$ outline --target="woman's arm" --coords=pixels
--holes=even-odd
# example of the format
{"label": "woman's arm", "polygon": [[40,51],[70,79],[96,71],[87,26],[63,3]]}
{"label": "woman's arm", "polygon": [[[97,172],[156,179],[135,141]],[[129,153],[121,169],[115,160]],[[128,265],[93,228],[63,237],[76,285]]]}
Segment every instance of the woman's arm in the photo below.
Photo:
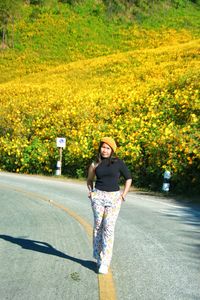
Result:
{"label": "woman's arm", "polygon": [[132,179],[127,179],[125,182],[124,189],[121,195],[123,201],[125,201],[125,198],[130,188],[132,183]]}
{"label": "woman's arm", "polygon": [[93,189],[93,183],[95,176],[95,172],[94,163],[92,163],[89,168],[88,173],[87,181],[87,185],[89,192],[88,198],[89,196],[90,198],[91,192]]}

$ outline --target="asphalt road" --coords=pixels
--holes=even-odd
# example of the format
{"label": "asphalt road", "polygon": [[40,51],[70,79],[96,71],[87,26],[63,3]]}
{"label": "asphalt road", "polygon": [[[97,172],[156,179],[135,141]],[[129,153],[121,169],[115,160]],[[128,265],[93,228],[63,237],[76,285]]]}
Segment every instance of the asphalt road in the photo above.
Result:
{"label": "asphalt road", "polygon": [[[1,172],[0,177],[0,299],[15,299],[19,300],[34,299],[48,299],[53,300],[76,299],[94,300],[99,299],[99,288],[98,277],[92,255],[92,244],[85,227],[65,211],[51,204],[55,202],[71,210],[91,227],[93,220],[92,214],[85,184],[36,176],[29,176],[5,173]],[[181,300],[200,299],[200,208],[178,203],[173,200],[135,192],[128,195],[127,200],[122,206],[116,227],[114,251],[111,269],[114,281],[117,300],[156,300],[160,299],[173,300]],[[100,300],[109,300],[109,294],[105,294],[107,298]]]}

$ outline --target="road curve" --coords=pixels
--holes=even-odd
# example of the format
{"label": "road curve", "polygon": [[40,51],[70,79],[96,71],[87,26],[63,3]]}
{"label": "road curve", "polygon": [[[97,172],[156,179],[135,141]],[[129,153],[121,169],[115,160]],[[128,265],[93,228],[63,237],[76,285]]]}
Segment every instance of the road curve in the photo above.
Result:
{"label": "road curve", "polygon": [[[78,221],[82,220],[91,228],[93,220],[85,185],[83,184],[36,176],[28,176],[0,172],[0,203],[1,207],[0,230],[0,273],[1,281],[0,290],[1,300],[8,299],[99,299],[99,286],[94,262],[91,255],[92,251],[91,240],[88,236],[87,228]],[[167,200],[140,193],[130,193],[122,207],[116,227],[115,241],[113,258],[111,267],[116,290],[110,293],[104,294],[106,283],[102,281],[102,291],[101,300],[106,295],[112,299],[115,293],[117,299],[128,300],[165,299],[169,300],[200,299],[200,212],[199,208],[178,204],[172,199]],[[61,208],[74,212],[81,219],[78,220]]]}

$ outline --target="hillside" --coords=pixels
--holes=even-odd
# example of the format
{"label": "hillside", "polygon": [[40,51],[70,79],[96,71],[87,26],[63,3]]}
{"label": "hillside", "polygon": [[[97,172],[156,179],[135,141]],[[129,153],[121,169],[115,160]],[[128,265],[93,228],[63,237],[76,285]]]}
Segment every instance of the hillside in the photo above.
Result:
{"label": "hillside", "polygon": [[[76,5],[62,4],[56,4],[52,7],[47,6],[27,5],[23,6],[15,18],[14,28],[12,22],[8,27],[8,33],[7,46],[11,45],[11,41],[13,36],[14,48],[7,47],[5,51],[1,51],[0,62],[1,69],[0,78],[0,83],[17,77],[42,70],[46,70],[50,66],[57,66],[62,63],[109,55],[111,54],[147,48],[156,48],[160,46],[176,42],[177,41],[181,43],[190,39],[198,38],[200,34],[200,6],[188,3],[187,5],[176,9],[174,6],[170,7],[166,1],[159,1],[151,8],[141,9],[130,16],[130,9],[124,12],[123,10],[117,14],[108,13],[108,8],[99,1],[92,0],[88,0]],[[182,37],[182,30],[186,31]]]}
{"label": "hillside", "polygon": [[[132,171],[135,185],[160,190],[162,182],[162,175],[165,169],[172,171],[172,187],[175,192],[182,192],[185,188],[191,192],[197,193],[200,185],[199,154],[199,117],[200,39],[198,34],[199,18],[192,18],[188,29],[180,26],[183,15],[178,19],[178,11],[173,24],[172,16],[162,21],[166,26],[152,25],[147,17],[142,26],[137,23],[127,23],[114,20],[107,25],[106,21],[89,13],[87,19],[83,17],[83,8],[75,7],[68,20],[53,14],[41,14],[38,22],[44,26],[43,31],[35,37],[39,25],[32,22],[32,39],[30,33],[31,22],[24,26],[25,18],[16,24],[18,39],[21,43],[21,49],[8,49],[3,54],[1,80],[1,135],[0,139],[1,169],[16,172],[54,174],[58,154],[55,144],[55,137],[62,136],[67,137],[67,146],[63,156],[63,174],[74,176],[84,176],[88,164],[94,156],[100,135],[112,135],[119,145],[117,155],[124,158]],[[69,47],[65,48],[56,42],[55,53],[53,50],[55,46],[54,32],[61,36],[61,29],[72,24],[73,17],[78,33],[73,29],[67,40]],[[46,40],[47,25],[56,28],[51,33],[52,39]],[[80,26],[79,19],[75,18],[73,13],[79,16],[84,24],[91,24],[86,29]],[[199,11],[192,6],[193,15],[198,15]],[[39,40],[37,49],[33,39]],[[90,23],[91,19],[95,19],[94,23]],[[62,10],[67,9],[62,5]],[[93,30],[98,26],[98,31]]]}

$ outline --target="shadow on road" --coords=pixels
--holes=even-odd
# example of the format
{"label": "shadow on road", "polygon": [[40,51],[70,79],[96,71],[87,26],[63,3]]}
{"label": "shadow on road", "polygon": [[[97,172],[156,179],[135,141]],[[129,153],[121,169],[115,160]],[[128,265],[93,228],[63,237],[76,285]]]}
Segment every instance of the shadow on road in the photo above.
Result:
{"label": "shadow on road", "polygon": [[[155,204],[157,200],[158,204],[162,203],[167,206],[165,206],[160,210],[160,214],[168,218],[168,219],[172,219],[178,222],[186,225],[185,229],[182,229],[181,234],[189,241],[187,245],[192,251],[193,255],[200,261],[200,196],[192,197],[188,197],[187,195],[181,196],[176,196],[169,194],[158,193],[150,192],[137,191],[136,194],[143,197],[146,200],[153,200]],[[173,231],[176,232],[176,226]],[[180,235],[180,232],[177,233]]]}
{"label": "shadow on road", "polygon": [[187,236],[187,240],[191,240],[190,242],[187,246],[194,250],[193,251],[195,254],[195,256],[199,261],[200,257],[200,242],[199,244],[200,238],[200,211],[200,207],[196,205],[186,204],[179,207],[175,207],[167,208],[164,213],[165,217],[172,218],[186,225],[188,225],[187,229],[183,230],[182,229],[182,233],[186,238]]}
{"label": "shadow on road", "polygon": [[73,257],[66,254],[56,249],[48,243],[39,241],[21,238],[17,238],[7,235],[0,235],[0,238],[4,240],[20,246],[24,249],[30,250],[43,253],[45,254],[57,256],[78,263],[84,267],[97,273],[97,270],[96,263],[92,261],[84,260]]}

